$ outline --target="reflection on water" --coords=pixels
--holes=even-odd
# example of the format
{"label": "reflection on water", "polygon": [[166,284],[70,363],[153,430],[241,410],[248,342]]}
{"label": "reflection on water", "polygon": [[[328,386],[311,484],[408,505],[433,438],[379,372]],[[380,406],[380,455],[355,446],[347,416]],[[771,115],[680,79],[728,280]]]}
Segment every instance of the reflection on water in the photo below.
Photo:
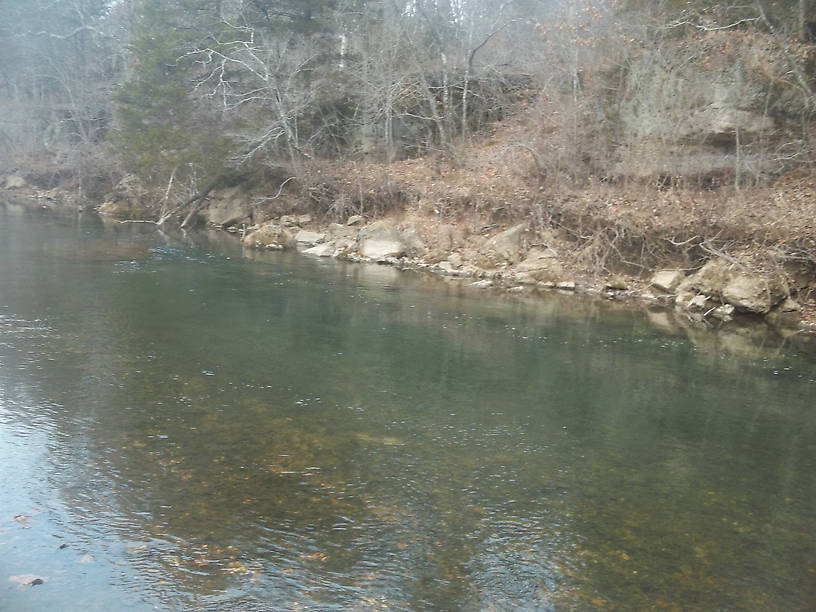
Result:
{"label": "reflection on water", "polygon": [[[0,609],[334,609],[561,610],[614,609],[810,609],[816,606],[816,507],[816,416],[813,412],[816,367],[799,346],[778,342],[770,352],[734,357],[712,333],[694,345],[686,335],[664,331],[643,317],[568,298],[531,302],[482,295],[464,287],[376,266],[355,266],[272,253],[245,260],[234,241],[215,246],[204,237],[164,236],[146,227],[102,226],[94,219],[30,219],[0,208],[0,471]],[[46,579],[42,585],[22,587],[8,578],[29,574]]]}

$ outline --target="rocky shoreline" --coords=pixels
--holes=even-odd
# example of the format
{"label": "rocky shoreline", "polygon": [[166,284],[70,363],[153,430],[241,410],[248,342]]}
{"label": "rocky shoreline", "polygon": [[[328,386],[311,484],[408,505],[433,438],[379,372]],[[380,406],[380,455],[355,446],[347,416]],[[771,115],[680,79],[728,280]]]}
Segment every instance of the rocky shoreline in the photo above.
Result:
{"label": "rocky shoreline", "polygon": [[619,275],[601,279],[576,279],[569,274],[556,249],[551,244],[531,244],[534,236],[527,223],[520,223],[472,242],[469,249],[454,249],[442,258],[427,241],[429,235],[410,221],[385,218],[366,225],[360,216],[351,216],[345,224],[331,223],[324,227],[314,223],[311,215],[285,215],[260,225],[230,229],[239,234],[245,247],[268,250],[293,249],[306,256],[339,258],[346,261],[384,264],[463,280],[472,287],[484,289],[491,288],[519,294],[545,293],[551,291],[588,294],[614,300],[634,300],[664,308],[672,307],[693,322],[703,324],[725,323],[745,315],[778,326],[814,331],[814,324],[801,318],[802,307],[779,280],[751,273],[737,261],[728,261],[727,257],[714,257],[699,270],[660,269],[655,271],[645,280]]}
{"label": "rocky shoreline", "polygon": [[[473,219],[456,222],[418,211],[404,211],[374,219],[352,214],[343,223],[329,222],[309,214],[264,215],[239,203],[232,193],[215,194],[209,205],[200,212],[200,220],[206,226],[236,234],[246,248],[261,250],[293,250],[310,257],[329,257],[352,262],[384,264],[404,270],[414,270],[458,280],[474,288],[523,295],[558,293],[591,296],[626,303],[644,305],[657,311],[674,310],[676,316],[693,325],[718,328],[732,321],[766,324],[786,336],[793,334],[816,335],[812,299],[797,300],[797,288],[785,282],[780,275],[759,274],[727,254],[713,252],[707,262],[693,269],[657,268],[636,276],[624,273],[601,276],[571,265],[569,247],[564,237],[554,229],[533,228],[529,220],[503,227],[493,224],[479,227]],[[27,185],[21,177],[10,177],[0,192],[0,199],[43,209],[84,209],[71,194],[57,189],[45,191]],[[143,218],[133,206],[111,201],[90,208],[111,219],[135,221]]]}

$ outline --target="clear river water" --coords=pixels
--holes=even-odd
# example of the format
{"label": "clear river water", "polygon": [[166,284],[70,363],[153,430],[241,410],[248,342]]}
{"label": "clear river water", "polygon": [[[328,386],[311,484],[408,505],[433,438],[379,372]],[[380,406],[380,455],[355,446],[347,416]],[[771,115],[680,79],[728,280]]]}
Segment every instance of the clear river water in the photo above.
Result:
{"label": "clear river water", "polygon": [[816,352],[807,344],[769,334],[760,337],[660,327],[663,314],[626,311],[588,300],[558,295],[533,300],[484,292],[411,272],[282,254],[245,254],[235,238],[221,234],[164,235],[151,226],[104,223],[96,216],[51,216],[0,205],[0,610],[816,610]]}

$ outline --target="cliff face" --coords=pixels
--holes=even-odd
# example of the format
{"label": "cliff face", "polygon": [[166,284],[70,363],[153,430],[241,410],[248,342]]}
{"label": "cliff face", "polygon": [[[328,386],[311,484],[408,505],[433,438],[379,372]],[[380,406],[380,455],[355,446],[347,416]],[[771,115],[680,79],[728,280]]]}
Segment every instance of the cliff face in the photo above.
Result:
{"label": "cliff face", "polygon": [[[809,135],[802,122],[813,103],[812,97],[792,73],[790,62],[796,61],[809,70],[814,59],[811,45],[797,45],[792,50],[798,57],[791,60],[790,53],[779,49],[771,35],[754,32],[731,31],[667,41],[658,48],[643,50],[627,69],[624,78],[625,92],[617,108],[622,144],[614,174],[644,178],[662,177],[677,182],[714,186],[724,183],[754,184],[769,176],[777,175],[793,167],[810,148]],[[791,155],[779,155],[779,148],[784,146]]]}

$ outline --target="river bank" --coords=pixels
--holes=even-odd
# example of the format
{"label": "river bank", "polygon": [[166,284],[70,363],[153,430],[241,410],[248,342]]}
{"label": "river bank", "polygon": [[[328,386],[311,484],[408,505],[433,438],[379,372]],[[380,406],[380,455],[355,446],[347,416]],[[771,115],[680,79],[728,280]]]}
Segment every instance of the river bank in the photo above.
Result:
{"label": "river bank", "polygon": [[[280,189],[276,197],[264,197],[265,189],[243,185],[213,191],[198,214],[198,223],[235,234],[247,248],[267,250],[293,249],[308,256],[337,258],[355,262],[373,262],[458,279],[479,289],[533,295],[559,291],[672,310],[695,325],[722,326],[736,318],[770,325],[785,333],[816,333],[816,286],[809,223],[803,223],[816,197],[798,184],[799,206],[795,210],[780,191],[740,197],[745,219],[735,213],[735,204],[718,194],[652,190],[626,190],[616,187],[550,192],[534,203],[529,193],[517,193],[514,207],[452,204],[453,192],[468,182],[461,175],[427,183],[419,190],[420,176],[428,172],[415,161],[392,165],[393,175],[385,185],[373,167],[336,168],[321,179],[335,191],[332,214],[316,214],[314,202]],[[121,222],[152,222],[146,192],[137,190],[127,180],[119,184],[104,203],[80,202],[70,189],[58,187],[47,190],[28,184],[23,177],[6,177],[3,198],[30,207],[48,209],[92,209]],[[495,203],[509,200],[492,179],[487,185]],[[351,191],[358,191],[356,204],[352,204]],[[791,253],[791,243],[805,248]],[[481,199],[472,193],[466,200]]]}
{"label": "river bank", "polygon": [[[582,305],[604,300],[616,310],[640,310],[654,327],[688,339],[707,354],[728,353],[756,359],[770,349],[782,349],[792,340],[814,337],[813,302],[806,298],[795,304],[787,296],[765,314],[739,309],[723,299],[748,300],[747,305],[760,310],[763,297],[782,290],[779,285],[764,285],[765,280],[753,281],[738,264],[719,256],[694,269],[657,269],[638,275],[622,272],[611,275],[592,274],[575,255],[575,247],[552,231],[547,243],[524,222],[506,227],[476,227],[480,221],[476,216],[446,222],[415,210],[393,211],[371,222],[361,215],[350,215],[344,223],[330,222],[307,213],[276,216],[253,224],[225,222],[230,206],[246,197],[240,190],[229,193],[215,193],[203,212],[201,229],[210,228],[241,243],[246,256],[285,249],[304,257],[327,258],[386,266],[398,271],[412,271],[439,277],[470,292],[484,292],[499,297],[504,294],[526,301],[558,297],[560,302],[572,295]],[[44,192],[28,187],[5,192],[0,200],[17,203],[29,209],[96,212],[98,206],[80,205],[68,193]],[[136,221],[127,209],[119,209],[118,218],[110,213],[100,216],[110,223],[119,224]]]}

